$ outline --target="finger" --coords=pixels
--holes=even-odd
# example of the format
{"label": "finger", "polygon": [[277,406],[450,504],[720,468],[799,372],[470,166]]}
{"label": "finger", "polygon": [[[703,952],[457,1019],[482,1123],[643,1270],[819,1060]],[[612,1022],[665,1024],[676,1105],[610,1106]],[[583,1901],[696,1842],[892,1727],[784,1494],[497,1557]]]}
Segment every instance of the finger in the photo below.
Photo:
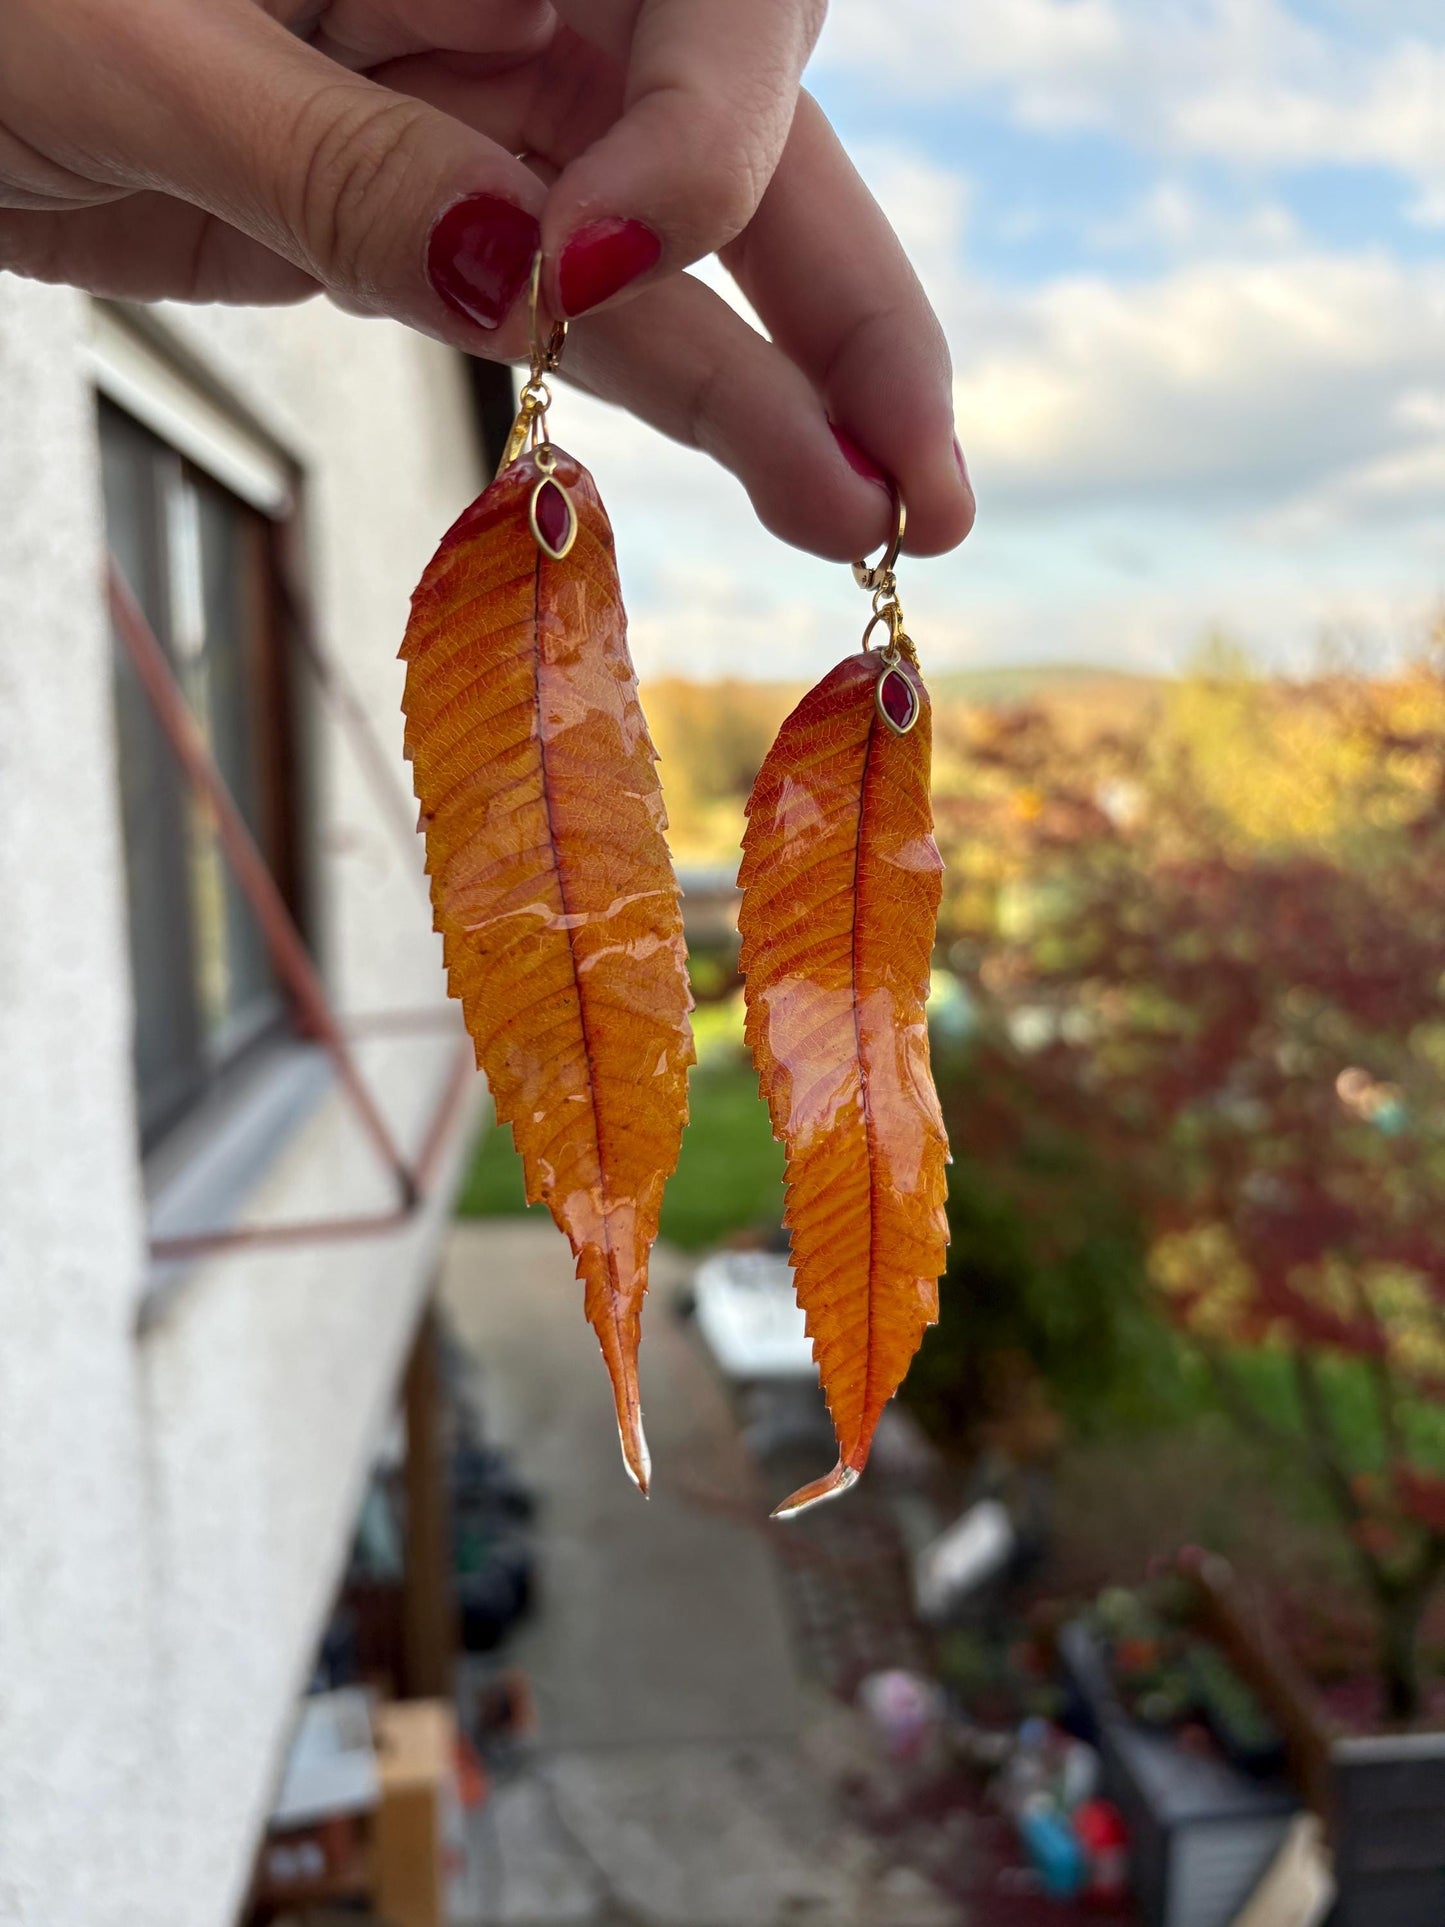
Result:
{"label": "finger", "polygon": [[677,269],[717,249],[738,234],[756,209],[787,138],[797,94],[797,82],[824,16],[824,0],[557,0],[557,13],[584,37],[594,35],[626,68],[623,111],[612,127],[565,169],[547,199],[542,231],[549,264],[549,298],[559,312],[572,315],[589,310],[651,272]]}
{"label": "finger", "polygon": [[299,301],[319,292],[319,282],[293,263],[200,208],[157,193],[141,193],[102,205],[64,212],[0,212],[0,266],[39,281],[63,283],[116,299],[272,304]]}
{"label": "finger", "polygon": [[323,8],[309,37],[313,46],[340,64],[355,70],[368,70],[390,59],[436,49],[518,59],[537,53],[555,30],[555,16],[546,0],[333,0]]}
{"label": "finger", "polygon": [[755,218],[723,257],[775,340],[813,379],[834,421],[898,484],[908,510],[907,548],[917,554],[941,553],[961,543],[974,522],[974,498],[954,433],[951,363],[941,327],[896,235],[854,170],[820,108],[804,93],[782,158]]}
{"label": "finger", "polygon": [[[975,502],[954,436],[949,360],[937,321],[891,228],[846,159],[814,102],[803,96],[797,123],[758,219],[724,254],[775,333],[825,390],[829,408],[861,472],[896,474],[910,508],[909,550],[928,554],[953,547],[971,528]],[[607,73],[595,65],[579,88],[578,42],[566,50],[561,36],[543,61],[520,74],[475,76],[450,62],[408,61],[386,70],[387,82],[416,92],[509,146],[527,146],[565,165],[595,137],[595,123],[615,111],[606,93]],[[557,103],[576,99],[580,91],[592,120],[557,112]],[[817,278],[820,267],[836,278],[825,287]]]}
{"label": "finger", "polygon": [[357,311],[392,315],[436,336],[493,356],[519,354],[526,344],[526,317],[515,312],[538,245],[543,187],[513,156],[457,120],[339,68],[252,5],[96,9],[89,31],[94,42],[66,106],[67,127],[85,129],[86,171],[136,187],[158,187],[209,211],[290,261]]}
{"label": "finger", "polygon": [[762,523],[783,539],[829,559],[848,560],[882,544],[891,526],[891,501],[885,485],[861,478],[841,452],[810,381],[787,356],[749,326],[722,298],[687,274],[669,277],[615,310],[586,319],[571,330],[563,368],[568,379],[625,408],[679,442],[700,449],[730,468],[741,480]]}
{"label": "finger", "polygon": [[537,59],[498,70],[490,63],[436,52],[389,61],[374,70],[371,78],[390,89],[423,100],[481,133],[507,152],[524,155],[529,166],[536,156],[545,159],[552,177],[610,127],[623,107],[622,71],[604,53],[564,32]]}

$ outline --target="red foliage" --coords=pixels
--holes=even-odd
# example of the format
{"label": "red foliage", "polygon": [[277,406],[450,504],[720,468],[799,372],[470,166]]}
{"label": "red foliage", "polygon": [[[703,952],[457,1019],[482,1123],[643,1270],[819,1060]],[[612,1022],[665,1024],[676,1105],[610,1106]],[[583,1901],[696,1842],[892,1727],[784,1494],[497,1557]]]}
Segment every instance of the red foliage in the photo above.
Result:
{"label": "red foliage", "polygon": [[[1335,1481],[1357,1543],[1383,1562],[1445,1531],[1445,1480],[1414,1464],[1400,1409],[1445,1387],[1445,679],[1419,675],[1410,686],[1412,727],[1401,728],[1402,688],[1341,681],[1270,694],[1278,715],[1305,704],[1339,754],[1342,804],[1330,834],[1251,836],[1211,793],[1185,749],[1146,728],[1080,744],[1038,711],[976,720],[968,741],[942,745],[974,773],[968,787],[939,805],[939,840],[954,871],[952,951],[1019,1068],[1031,1103],[1078,1122],[1108,1151],[1149,1225],[1158,1273],[1179,1319],[1198,1336],[1222,1346],[1273,1343],[1297,1364],[1307,1433],[1316,1360],[1331,1354],[1365,1361],[1376,1389],[1387,1478],[1379,1501],[1361,1507],[1342,1465]],[[1007,1157],[1008,1119],[983,1115],[966,1152]],[[1315,1427],[1316,1458],[1340,1443]]]}

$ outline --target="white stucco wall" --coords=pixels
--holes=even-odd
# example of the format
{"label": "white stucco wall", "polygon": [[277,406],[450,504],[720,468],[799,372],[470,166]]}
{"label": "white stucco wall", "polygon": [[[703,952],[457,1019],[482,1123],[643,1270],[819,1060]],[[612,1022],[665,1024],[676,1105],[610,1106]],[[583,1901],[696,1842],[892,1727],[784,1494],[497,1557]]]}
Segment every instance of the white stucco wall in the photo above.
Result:
{"label": "white stucco wall", "polygon": [[[190,1273],[139,1333],[147,1229],[132,1110],[129,998],[112,733],[110,643],[100,595],[102,532],[93,399],[82,349],[89,309],[81,296],[0,278],[0,1920],[30,1927],[223,1927],[235,1917],[290,1712],[342,1560],[369,1456],[393,1396],[466,1133],[460,1133],[439,1198],[398,1237],[216,1259]],[[165,320],[303,464],[315,610],[325,643],[345,661],[407,783],[400,755],[398,647],[409,589],[436,540],[481,481],[460,364],[433,343],[317,305],[279,313],[167,310]],[[338,1004],[347,1011],[419,1006],[441,995],[440,968],[415,862],[399,849],[334,724],[317,712],[321,946]],[[350,1115],[330,1096],[285,1144],[248,1210],[264,1220],[370,1209],[390,1199]],[[404,1141],[414,1146],[444,1073],[445,1044],[418,1038],[366,1046],[367,1073]]]}

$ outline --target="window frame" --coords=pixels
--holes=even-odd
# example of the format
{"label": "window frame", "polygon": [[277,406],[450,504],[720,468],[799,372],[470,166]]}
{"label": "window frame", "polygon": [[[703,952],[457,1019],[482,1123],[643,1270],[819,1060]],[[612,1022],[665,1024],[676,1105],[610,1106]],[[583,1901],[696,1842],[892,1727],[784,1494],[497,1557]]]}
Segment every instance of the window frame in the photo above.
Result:
{"label": "window frame", "polygon": [[[307,743],[301,671],[305,640],[290,580],[299,522],[298,469],[240,408],[230,406],[184,356],[156,346],[153,329],[107,303],[95,302],[90,357],[99,459],[103,413],[111,408],[156,451],[143,519],[149,561],[170,592],[171,577],[165,489],[179,484],[203,498],[217,489],[244,515],[249,599],[255,615],[242,618],[243,686],[250,742],[256,763],[255,830],[258,843],[307,946],[311,948]],[[284,979],[274,982],[274,1006],[257,1026],[209,1062],[189,881],[182,906],[194,1036],[190,1043],[189,1078],[142,1124],[139,1065],[135,1067],[139,1148],[149,1190],[153,1177],[168,1184],[208,1137],[222,1131],[235,1100],[253,1105],[258,1067],[270,1057],[280,1062],[303,1042]],[[168,608],[156,627],[173,669],[179,674]],[[186,799],[188,781],[177,766],[172,788]],[[233,882],[222,851],[214,858]],[[127,943],[127,966],[134,969],[134,949]],[[155,751],[173,754],[162,737]]]}

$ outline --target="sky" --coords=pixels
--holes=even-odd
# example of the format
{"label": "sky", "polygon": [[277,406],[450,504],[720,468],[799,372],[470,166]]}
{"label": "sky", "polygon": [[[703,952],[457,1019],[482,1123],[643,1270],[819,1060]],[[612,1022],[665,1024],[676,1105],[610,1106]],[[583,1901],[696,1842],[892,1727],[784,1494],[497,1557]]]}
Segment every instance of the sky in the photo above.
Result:
{"label": "sky", "polygon": [[[950,339],[958,426],[980,501],[976,531],[951,558],[905,562],[900,586],[925,669],[1071,661],[1167,674],[1188,667],[1211,634],[1225,633],[1263,669],[1302,673],[1323,658],[1379,663],[1416,648],[1445,596],[1445,25],[1439,0],[835,0],[807,78],[910,250]],[[720,469],[573,391],[556,411],[559,430],[596,472],[615,525],[639,673],[816,677],[856,644],[862,599],[846,569],[792,552],[756,526],[740,486]]]}

